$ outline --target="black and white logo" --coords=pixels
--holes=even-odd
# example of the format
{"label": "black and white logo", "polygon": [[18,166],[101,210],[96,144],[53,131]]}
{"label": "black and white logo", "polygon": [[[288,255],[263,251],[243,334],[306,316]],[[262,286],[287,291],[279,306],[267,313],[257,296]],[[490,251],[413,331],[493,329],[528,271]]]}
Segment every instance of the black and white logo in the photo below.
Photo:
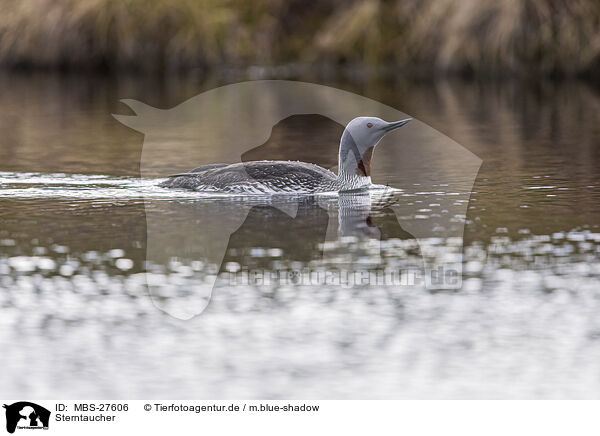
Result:
{"label": "black and white logo", "polygon": [[48,429],[51,412],[42,406],[30,402],[22,401],[7,405],[2,405],[6,410],[6,430],[10,433],[14,433],[16,429]]}

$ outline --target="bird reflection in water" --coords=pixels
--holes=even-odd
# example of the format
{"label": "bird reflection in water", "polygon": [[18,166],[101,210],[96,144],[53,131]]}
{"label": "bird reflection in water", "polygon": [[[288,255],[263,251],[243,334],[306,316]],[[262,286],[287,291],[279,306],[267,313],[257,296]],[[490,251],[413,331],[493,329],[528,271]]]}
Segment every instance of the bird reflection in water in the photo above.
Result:
{"label": "bird reflection in water", "polygon": [[[325,197],[314,196],[256,198],[225,198],[209,201],[202,200],[156,204],[148,215],[148,232],[152,232],[152,238],[148,238],[148,285],[155,304],[177,317],[189,318],[200,313],[207,307],[214,287],[231,285],[225,276],[242,271],[258,270],[269,272],[288,269],[340,267],[349,268],[355,266],[375,268],[383,265],[380,246],[382,239],[415,239],[400,227],[391,206],[398,198],[394,195],[384,191],[378,194],[364,193]],[[175,274],[186,278],[178,284],[175,280],[162,281],[163,274]]]}

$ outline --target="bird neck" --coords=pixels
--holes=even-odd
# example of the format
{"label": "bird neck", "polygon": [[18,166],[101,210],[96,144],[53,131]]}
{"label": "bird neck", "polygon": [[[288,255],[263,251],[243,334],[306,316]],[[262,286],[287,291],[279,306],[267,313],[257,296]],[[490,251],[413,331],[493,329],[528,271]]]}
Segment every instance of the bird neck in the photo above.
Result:
{"label": "bird neck", "polygon": [[357,189],[371,184],[371,164],[374,147],[369,147],[366,151],[361,153],[351,134],[346,129],[343,133],[341,139],[338,160],[338,182],[342,189]]}

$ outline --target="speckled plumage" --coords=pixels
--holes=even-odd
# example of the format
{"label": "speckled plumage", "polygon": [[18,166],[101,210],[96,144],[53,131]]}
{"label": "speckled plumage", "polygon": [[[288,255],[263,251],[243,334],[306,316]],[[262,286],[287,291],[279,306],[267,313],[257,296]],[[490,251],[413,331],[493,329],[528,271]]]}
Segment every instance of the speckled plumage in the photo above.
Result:
{"label": "speckled plumage", "polygon": [[325,192],[339,189],[336,174],[317,165],[309,163],[289,161],[256,161],[252,162],[229,164],[212,164],[196,168],[186,173],[174,175],[160,185],[161,187],[186,189],[202,191],[214,191],[234,193],[308,192]]}

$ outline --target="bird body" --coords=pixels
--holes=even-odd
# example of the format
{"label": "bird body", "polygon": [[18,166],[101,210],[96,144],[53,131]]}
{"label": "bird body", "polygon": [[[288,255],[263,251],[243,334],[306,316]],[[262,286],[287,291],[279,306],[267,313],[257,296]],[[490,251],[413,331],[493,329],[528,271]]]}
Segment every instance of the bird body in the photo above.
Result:
{"label": "bird body", "polygon": [[311,163],[288,161],[266,161],[243,162],[232,164],[211,164],[199,167],[187,172],[171,175],[160,187],[185,189],[199,191],[246,194],[305,193],[318,193],[336,191],[348,191],[368,188],[371,184],[371,166],[374,149],[378,142],[389,132],[407,123],[410,119],[390,123],[374,117],[359,117],[352,120],[343,132],[340,144],[338,163],[338,174]]}
{"label": "bird body", "polygon": [[301,193],[324,192],[337,190],[337,175],[330,171],[315,164],[293,161],[265,161],[246,162],[231,164],[212,164],[196,168],[187,173],[173,175],[160,185],[163,187],[189,189],[199,191],[212,191],[230,193]]}

